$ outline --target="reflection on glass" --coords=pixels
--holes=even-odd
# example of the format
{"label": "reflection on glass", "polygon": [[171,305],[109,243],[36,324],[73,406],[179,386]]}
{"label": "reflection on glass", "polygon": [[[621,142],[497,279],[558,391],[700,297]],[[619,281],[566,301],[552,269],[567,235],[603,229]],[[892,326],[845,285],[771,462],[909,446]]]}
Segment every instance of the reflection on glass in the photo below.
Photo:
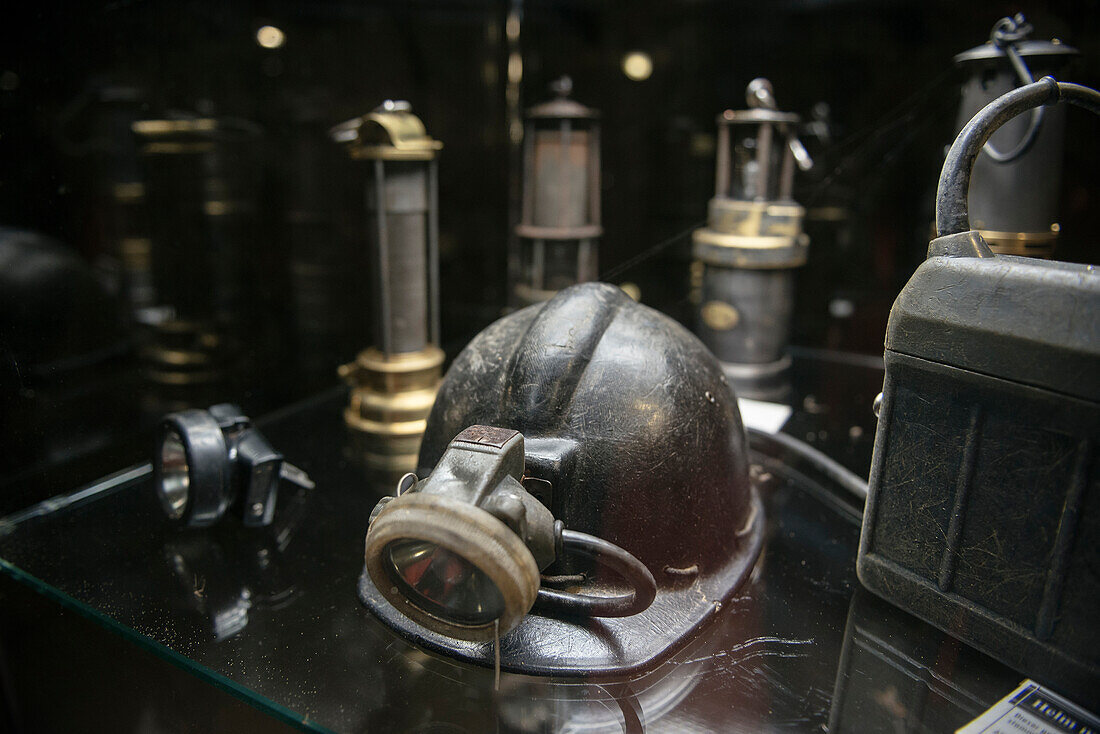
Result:
{"label": "reflection on glass", "polygon": [[464,624],[485,624],[498,618],[504,611],[503,599],[497,587],[481,570],[459,555],[428,541],[409,539],[394,542],[387,547],[390,563],[390,575],[406,597],[424,611],[449,621]]}
{"label": "reflection on glass", "polygon": [[210,614],[215,640],[219,642],[226,640],[238,634],[248,625],[249,620],[248,613],[251,606],[248,589],[241,589],[241,596],[231,604],[215,610]]}
{"label": "reflection on glass", "polygon": [[278,48],[284,45],[285,41],[285,33],[280,28],[269,25],[264,25],[256,31],[256,40],[258,44],[264,48],[271,49]]}
{"label": "reflection on glass", "polygon": [[650,55],[642,51],[634,51],[625,55],[622,60],[622,69],[625,75],[630,79],[634,81],[643,81],[647,79],[651,76],[653,69],[653,62]]}
{"label": "reflection on glass", "polygon": [[162,469],[160,491],[170,519],[175,520],[182,516],[187,503],[189,491],[189,472],[186,454],[182,440],[178,433],[171,431],[166,435],[161,447],[161,463]]}

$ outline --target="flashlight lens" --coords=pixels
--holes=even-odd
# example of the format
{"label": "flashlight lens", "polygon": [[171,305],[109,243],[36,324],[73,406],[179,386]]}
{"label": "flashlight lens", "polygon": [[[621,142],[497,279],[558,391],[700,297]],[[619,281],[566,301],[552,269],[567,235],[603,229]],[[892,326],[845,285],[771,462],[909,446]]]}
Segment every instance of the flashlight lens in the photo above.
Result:
{"label": "flashlight lens", "polygon": [[428,541],[408,539],[395,541],[387,546],[390,574],[395,584],[410,602],[436,617],[461,624],[482,625],[499,618],[505,610],[504,602],[499,590],[487,575],[460,555]]}
{"label": "flashlight lens", "polygon": [[190,486],[190,477],[186,453],[182,439],[176,431],[168,431],[161,445],[161,479],[160,490],[170,519],[176,520],[182,517],[187,503]]}

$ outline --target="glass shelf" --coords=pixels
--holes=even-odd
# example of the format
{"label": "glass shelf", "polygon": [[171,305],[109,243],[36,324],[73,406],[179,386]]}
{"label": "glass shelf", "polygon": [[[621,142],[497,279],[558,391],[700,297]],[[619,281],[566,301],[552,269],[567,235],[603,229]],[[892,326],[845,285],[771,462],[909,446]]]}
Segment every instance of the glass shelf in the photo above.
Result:
{"label": "glass shelf", "polygon": [[[317,482],[310,492],[284,482],[274,526],[252,530],[230,520],[205,530],[177,530],[167,523],[155,496],[149,466],[137,467],[0,520],[0,568],[9,575],[284,721],[311,731],[425,731],[430,723],[433,731],[670,731],[834,731],[858,721],[863,732],[880,727],[937,731],[961,725],[1017,685],[1020,676],[858,589],[854,563],[859,535],[859,506],[845,491],[817,482],[792,459],[766,484],[767,542],[758,566],[739,594],[686,648],[645,675],[621,680],[567,681],[503,674],[496,691],[493,672],[423,652],[384,627],[359,603],[356,590],[369,511],[390,486],[371,476],[354,459],[342,417],[345,394],[340,390],[290,408],[257,424],[276,447]],[[874,429],[869,403],[881,384],[881,369],[800,359],[796,365],[795,411],[786,428],[865,474]]]}

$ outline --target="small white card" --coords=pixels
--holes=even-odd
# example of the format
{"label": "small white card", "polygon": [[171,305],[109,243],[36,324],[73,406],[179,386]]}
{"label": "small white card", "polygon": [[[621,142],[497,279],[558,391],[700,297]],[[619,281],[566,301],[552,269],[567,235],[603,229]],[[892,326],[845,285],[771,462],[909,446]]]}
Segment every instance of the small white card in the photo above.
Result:
{"label": "small white card", "polygon": [[956,734],[1100,734],[1100,719],[1075,704],[1030,680],[1025,680],[1018,688],[967,725],[957,730]]}
{"label": "small white card", "polygon": [[792,413],[792,408],[786,405],[743,398],[738,398],[738,404],[743,423],[746,427],[750,427],[768,433],[777,433],[785,424]]}

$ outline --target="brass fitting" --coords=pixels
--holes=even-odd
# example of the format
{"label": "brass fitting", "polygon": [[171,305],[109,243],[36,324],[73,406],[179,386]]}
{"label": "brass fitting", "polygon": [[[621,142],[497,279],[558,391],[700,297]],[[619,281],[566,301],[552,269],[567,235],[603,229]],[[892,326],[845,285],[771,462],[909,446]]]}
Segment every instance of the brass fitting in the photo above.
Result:
{"label": "brass fitting", "polygon": [[421,439],[440,384],[444,354],[439,348],[430,345],[419,351],[386,355],[375,347],[360,351],[355,361],[341,366],[338,374],[352,387],[349,404],[344,413],[346,423],[356,434],[366,463],[373,468],[397,471],[413,471],[416,467]]}
{"label": "brass fitting", "polygon": [[750,201],[716,198],[710,202],[707,226],[693,231],[694,256],[699,261],[718,266],[754,269],[779,269],[799,267],[806,263],[809,240],[801,230],[805,211],[803,207],[791,201]]}
{"label": "brass fitting", "polygon": [[996,254],[1024,256],[1051,260],[1059,232],[1055,224],[1049,232],[1002,232],[983,229],[979,228],[983,238]]}

